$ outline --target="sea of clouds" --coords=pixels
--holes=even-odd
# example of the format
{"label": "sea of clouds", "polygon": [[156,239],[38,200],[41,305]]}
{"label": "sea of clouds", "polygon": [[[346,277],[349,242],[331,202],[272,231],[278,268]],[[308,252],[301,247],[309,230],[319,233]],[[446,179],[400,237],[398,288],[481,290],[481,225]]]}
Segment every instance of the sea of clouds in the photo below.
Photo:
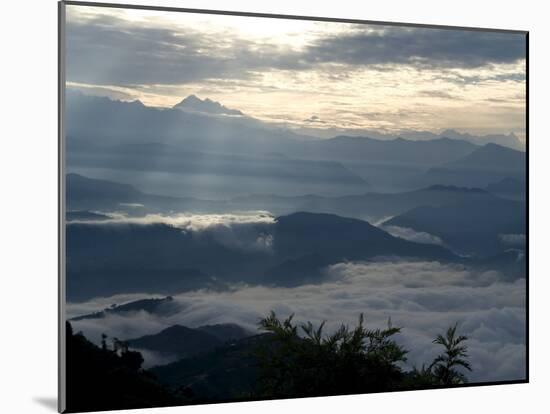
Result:
{"label": "sea of clouds", "polygon": [[[371,328],[384,327],[390,317],[392,324],[403,328],[397,339],[409,351],[407,367],[431,362],[440,350],[432,341],[437,334],[458,322],[460,333],[468,336],[469,355],[473,370],[468,376],[472,382],[525,379],[526,348],[525,343],[526,321],[526,284],[523,278],[510,283],[502,280],[497,271],[474,271],[463,266],[424,261],[385,261],[370,262],[347,262],[335,264],[325,269],[327,277],[326,283],[289,288],[237,285],[226,291],[218,292],[203,290],[184,293],[173,297],[179,311],[165,318],[141,312],[128,316],[109,314],[105,319],[91,319],[73,322],[74,328],[98,344],[101,334],[127,339],[158,332],[174,324],[196,327],[204,324],[235,323],[256,331],[259,319],[273,309],[281,318],[293,313],[296,321],[319,323],[326,320],[327,331],[335,330],[342,322],[354,326],[360,313],[364,313],[367,326]],[[114,303],[120,304],[152,296],[133,294],[96,299],[83,303],[68,304],[68,317],[90,313],[107,307]],[[150,353],[145,355],[148,365],[167,362]]]}

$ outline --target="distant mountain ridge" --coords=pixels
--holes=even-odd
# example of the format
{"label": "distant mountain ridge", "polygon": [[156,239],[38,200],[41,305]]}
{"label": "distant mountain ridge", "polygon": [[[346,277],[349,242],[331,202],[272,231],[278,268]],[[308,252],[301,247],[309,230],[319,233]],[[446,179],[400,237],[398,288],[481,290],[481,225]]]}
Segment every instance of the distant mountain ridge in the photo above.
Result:
{"label": "distant mountain ridge", "polygon": [[361,137],[368,137],[380,140],[393,140],[399,138],[417,141],[423,141],[444,138],[467,141],[477,145],[484,145],[488,143],[494,143],[518,150],[525,151],[526,146],[515,133],[503,134],[496,134],[478,135],[470,133],[460,132],[453,129],[448,129],[438,132],[405,129],[393,132],[365,129],[349,129],[327,128],[321,130],[311,127],[302,127],[297,130],[304,134],[326,138],[330,138],[343,135],[347,135]]}
{"label": "distant mountain ridge", "polygon": [[212,100],[208,98],[202,100],[193,94],[188,96],[181,101],[177,104],[172,107],[176,109],[195,111],[205,113],[214,114],[237,115],[241,116],[244,115],[240,110],[232,109],[226,107],[218,102]]}
{"label": "distant mountain ridge", "polygon": [[128,184],[124,184],[114,181],[88,177],[74,173],[67,173],[66,178],[66,196],[67,208],[66,219],[70,221],[94,221],[108,219],[112,217],[91,210],[124,211],[131,214],[136,214],[136,206],[140,208],[137,212],[142,213],[176,210],[180,210],[208,212],[213,209],[220,209],[223,203],[187,197],[171,197],[145,193]]}
{"label": "distant mountain ridge", "polygon": [[[410,141],[426,141],[444,138],[465,141],[481,146],[489,143],[493,143],[525,152],[525,143],[521,141],[517,135],[512,132],[507,134],[501,133],[486,134],[484,135],[458,131],[450,128],[437,132],[405,129],[394,132],[389,132],[365,129],[352,129],[348,130],[333,128],[318,129],[305,126],[294,130],[302,137],[315,137],[325,139],[348,135],[360,137],[369,137],[376,140],[389,141],[401,138]],[[284,124],[262,122],[254,118],[245,115],[241,110],[227,107],[221,103],[207,97],[202,99],[192,93],[170,108],[186,112],[211,115],[229,115],[239,118],[248,118],[249,121],[253,121],[258,125],[262,124],[267,128],[282,130],[286,129]],[[159,110],[159,108],[149,107],[143,104],[140,100],[126,101],[93,95],[88,95],[77,89],[68,88],[68,98],[72,100],[75,95],[82,95],[131,105],[135,108],[139,107]]]}
{"label": "distant mountain ridge", "polygon": [[385,218],[403,213],[415,207],[424,206],[437,206],[464,201],[489,200],[495,199],[497,197],[483,189],[445,185],[433,185],[417,190],[395,193],[369,193],[339,197],[323,197],[311,194],[298,197],[285,197],[274,195],[251,195],[247,197],[237,198],[230,201],[229,205],[238,208],[246,207],[272,211],[280,215],[296,211],[303,211],[331,213],[343,216],[366,220],[372,222]]}
{"label": "distant mountain ridge", "polygon": [[[147,107],[140,104],[112,100],[73,92],[68,94],[68,99],[73,104],[68,106],[69,111],[67,128],[70,141],[69,149],[75,149],[75,141],[80,146],[92,145],[91,141],[78,142],[81,138],[92,136],[98,143],[108,138],[106,144],[159,142],[166,144],[186,143],[187,150],[202,151],[211,150],[228,140],[233,143],[230,150],[234,153],[265,154],[270,152],[293,156],[306,155],[310,158],[337,159],[343,158],[377,160],[407,160],[411,162],[422,162],[418,152],[427,154],[423,161],[445,162],[453,160],[473,151],[477,146],[469,142],[439,137],[428,141],[398,139],[388,140],[376,139],[365,137],[339,136],[329,139],[313,139],[309,136],[302,136],[288,129],[275,127],[257,120],[235,119],[240,117],[228,117],[206,118],[194,113],[199,111],[183,111],[178,109],[187,108],[197,108],[209,113],[224,113],[229,114],[236,110],[226,108],[221,104],[207,99],[202,100],[192,95],[170,109],[162,109]],[[358,155],[357,148],[363,148]],[[439,158],[434,158],[437,152]],[[411,148],[416,150],[410,153]]]}
{"label": "distant mountain ridge", "polygon": [[[294,196],[313,193],[326,196],[358,195],[366,191],[389,192],[406,191],[434,184],[448,184],[471,187],[482,187],[503,178],[502,172],[490,171],[490,167],[499,165],[497,160],[485,164],[482,181],[474,173],[460,169],[454,164],[483,148],[467,140],[442,137],[426,140],[412,140],[400,138],[389,140],[343,135],[325,139],[301,135],[293,128],[282,128],[245,116],[217,116],[194,110],[151,108],[135,102],[124,102],[72,93],[67,94],[67,162],[69,171],[129,183],[141,187],[144,192],[203,199],[225,199],[268,190],[275,195]],[[211,112],[231,112],[224,105],[190,96],[181,105],[192,107],[198,105]],[[493,150],[495,158],[507,158],[505,152]],[[85,205],[76,209],[88,209]]]}
{"label": "distant mountain ridge", "polygon": [[310,157],[314,156],[342,160],[353,160],[381,162],[396,162],[429,165],[454,161],[475,151],[478,147],[470,142],[445,138],[439,138],[431,140],[418,141],[399,138],[392,140],[380,140],[367,137],[345,136],[338,136],[330,139],[302,142],[302,146],[297,149],[305,156]]}
{"label": "distant mountain ridge", "polygon": [[453,139],[465,140],[480,145],[492,143],[507,147],[521,151],[525,151],[525,145],[513,132],[507,135],[503,134],[475,135],[467,133],[461,133],[451,129],[446,129],[438,135],[443,136]]}
{"label": "distant mountain ridge", "polygon": [[[87,206],[92,209],[105,209],[109,211],[125,211],[132,216],[137,213],[144,214],[150,212],[191,211],[219,213],[230,210],[266,210],[278,215],[284,215],[299,211],[305,211],[321,213],[330,213],[370,221],[376,221],[387,216],[400,214],[415,207],[426,205],[435,206],[469,200],[473,202],[478,199],[490,200],[496,197],[493,192],[486,189],[436,184],[417,190],[395,193],[382,193],[370,192],[358,195],[327,197],[313,194],[298,196],[284,196],[273,194],[254,194],[222,201],[210,201],[188,198],[166,197],[143,193],[132,186],[130,193],[123,192],[120,197],[109,192],[109,189],[121,185],[123,189],[128,188],[123,184],[94,179],[74,174],[69,174],[66,181],[71,183],[67,191],[67,201],[70,206],[82,207]],[[108,219],[108,216],[87,210],[67,212],[67,219],[75,221],[94,221]],[[125,206],[124,202],[143,202],[145,206],[137,210],[131,206]],[[107,191],[103,190],[103,183],[107,183]]]}

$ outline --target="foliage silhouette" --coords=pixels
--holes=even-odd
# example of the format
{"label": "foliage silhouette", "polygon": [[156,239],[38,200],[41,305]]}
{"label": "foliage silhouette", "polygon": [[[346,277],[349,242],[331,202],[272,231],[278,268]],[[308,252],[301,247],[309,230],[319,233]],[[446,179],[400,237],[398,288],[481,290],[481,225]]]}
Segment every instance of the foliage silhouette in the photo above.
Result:
{"label": "foliage silhouette", "polygon": [[406,351],[394,341],[393,336],[399,333],[401,328],[393,327],[390,320],[386,329],[369,330],[365,328],[363,315],[360,315],[357,326],[352,329],[344,325],[331,335],[323,336],[324,322],[316,329],[311,322],[298,326],[292,323],[293,315],[282,321],[278,319],[275,313],[271,312],[269,316],[259,321],[260,328],[274,335],[272,345],[259,351],[259,396],[265,398],[285,398],[387,391],[397,389],[403,378],[403,373],[399,363],[406,361]]}
{"label": "foliage silhouette", "polygon": [[264,333],[232,341],[198,355],[147,370],[142,369],[143,358],[140,353],[130,350],[128,342],[114,338],[101,337],[101,347],[95,346],[79,333],[73,334],[71,326],[67,323],[67,411],[89,411],[113,409],[123,409],[233,401],[339,395],[430,388],[459,385],[468,381],[463,371],[471,371],[467,352],[466,337],[458,334],[456,323],[432,342],[443,347],[443,351],[429,364],[425,364],[419,369],[405,370],[408,352],[395,340],[402,328],[393,326],[390,319],[384,329],[369,329],[364,326],[364,316],[360,315],[356,326],[352,327],[343,324],[333,333],[325,334],[325,322],[315,327],[311,322],[294,324],[293,315],[281,320],[273,311],[259,322],[259,327]]}
{"label": "foliage silhouette", "polygon": [[67,346],[66,350],[67,362],[66,380],[67,386],[67,412],[95,411],[165,406],[183,404],[186,400],[176,395],[158,383],[156,379],[149,373],[141,369],[143,358],[139,352],[129,351],[122,342],[117,344],[117,349],[108,349],[105,341],[103,350],[90,342],[80,333],[74,334],[71,325],[67,322]]}
{"label": "foliage silhouette", "polygon": [[404,371],[403,367],[408,351],[395,341],[395,336],[401,332],[401,328],[393,326],[390,319],[385,329],[368,329],[364,327],[364,318],[361,313],[357,326],[353,328],[343,325],[331,335],[323,335],[324,321],[316,329],[310,321],[299,326],[293,323],[293,314],[281,321],[273,311],[268,316],[260,320],[259,328],[272,334],[273,340],[258,351],[259,382],[257,392],[259,398],[287,398],[365,393],[457,385],[467,382],[467,377],[456,368],[472,369],[467,360],[467,348],[464,344],[466,337],[457,335],[457,325],[449,328],[444,336],[439,334],[433,343],[444,346],[444,352],[436,357],[432,363],[409,371]]}
{"label": "foliage silhouette", "polygon": [[444,353],[437,356],[431,365],[431,370],[437,381],[441,385],[453,385],[466,383],[467,379],[465,375],[457,370],[456,367],[461,367],[471,372],[471,364],[464,358],[467,358],[467,346],[463,343],[468,339],[466,336],[456,335],[457,323],[453,327],[449,327],[445,335],[439,334],[433,343],[444,346]]}

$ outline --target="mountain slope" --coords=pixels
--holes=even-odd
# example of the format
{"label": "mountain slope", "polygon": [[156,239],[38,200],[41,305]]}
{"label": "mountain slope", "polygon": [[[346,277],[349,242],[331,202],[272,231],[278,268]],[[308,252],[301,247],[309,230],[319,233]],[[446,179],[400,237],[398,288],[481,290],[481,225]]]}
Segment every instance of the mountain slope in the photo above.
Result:
{"label": "mountain slope", "polygon": [[143,359],[139,353],[130,351],[119,354],[110,349],[101,349],[90,342],[81,334],[73,334],[71,325],[67,322],[66,353],[67,399],[66,403],[67,412],[98,411],[120,409],[147,408],[185,404],[186,400],[180,395],[173,393],[156,381],[155,378],[140,369]]}
{"label": "mountain slope", "polygon": [[455,249],[463,253],[484,256],[494,255],[509,248],[502,240],[502,235],[511,234],[526,234],[526,215],[525,204],[521,202],[496,198],[492,200],[485,200],[478,202],[463,202],[436,207],[428,206],[416,208],[389,220],[383,224],[409,228],[438,236]]}
{"label": "mountain slope", "polygon": [[513,171],[524,172],[526,163],[526,154],[523,152],[504,147],[493,143],[489,143],[479,148],[458,160],[448,164],[448,168],[473,169],[480,170],[503,171]]}
{"label": "mountain slope", "polygon": [[136,293],[169,294],[182,291],[208,287],[213,288],[219,287],[220,283],[200,269],[195,265],[207,262],[214,255],[219,254],[221,258],[228,254],[225,248],[216,244],[211,245],[208,249],[202,248],[193,242],[192,236],[176,228],[162,224],[146,225],[67,223],[67,296],[69,301],[80,301],[99,296],[109,296],[119,293]]}
{"label": "mountain slope", "polygon": [[67,201],[69,204],[75,201],[105,199],[110,199],[114,198],[120,201],[130,201],[138,199],[144,195],[134,187],[127,184],[122,184],[106,180],[96,179],[91,179],[75,173],[70,173],[66,175],[66,185]]}
{"label": "mountain slope", "polygon": [[245,400],[249,397],[250,391],[256,389],[256,382],[258,378],[257,354],[259,347],[269,344],[271,340],[271,334],[263,334],[246,338],[231,344],[216,349],[210,352],[181,360],[167,365],[155,367],[150,370],[164,385],[174,388],[186,388],[195,399],[212,401]]}
{"label": "mountain slope", "polygon": [[274,250],[277,256],[285,258],[275,266],[267,270],[265,282],[289,286],[315,282],[323,279],[323,271],[326,266],[345,261],[366,260],[381,256],[420,258],[432,260],[453,261],[458,259],[453,253],[440,246],[410,242],[393,236],[365,221],[328,214],[317,214],[301,212],[278,218],[273,230]]}
{"label": "mountain slope", "polygon": [[193,329],[179,325],[174,325],[155,334],[147,335],[127,341],[131,348],[156,352],[162,355],[168,356],[175,356],[179,358],[184,358],[196,355],[210,350],[224,343],[215,336],[198,329]]}
{"label": "mountain slope", "polygon": [[223,342],[233,341],[242,339],[253,335],[251,332],[240,326],[236,324],[232,323],[226,323],[222,324],[206,325],[195,328],[214,336]]}
{"label": "mountain slope", "polygon": [[464,186],[484,187],[493,182],[509,177],[523,182],[526,172],[526,153],[518,151],[495,144],[490,143],[457,160],[429,169],[423,178],[424,182]]}
{"label": "mountain slope", "polygon": [[107,219],[111,217],[89,210],[103,210],[125,212],[130,215],[170,211],[175,210],[197,211],[206,212],[223,210],[223,203],[204,200],[188,197],[170,197],[145,193],[140,191],[131,185],[108,180],[87,177],[76,173],[68,173],[66,177],[66,200],[68,211],[66,216],[67,220],[82,220],[90,221]]}

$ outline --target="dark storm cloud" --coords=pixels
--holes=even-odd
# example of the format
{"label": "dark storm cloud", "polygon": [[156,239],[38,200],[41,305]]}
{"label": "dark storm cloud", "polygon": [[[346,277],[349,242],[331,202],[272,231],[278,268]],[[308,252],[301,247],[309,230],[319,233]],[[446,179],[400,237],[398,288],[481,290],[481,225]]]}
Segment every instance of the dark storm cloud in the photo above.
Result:
{"label": "dark storm cloud", "polygon": [[334,37],[322,38],[308,50],[308,59],[317,62],[346,63],[356,65],[410,64],[436,68],[450,67],[461,68],[475,68],[489,64],[512,63],[525,58],[525,38],[522,34],[436,29],[391,27],[380,31],[359,31]]}
{"label": "dark storm cloud", "polygon": [[254,72],[276,69],[298,70],[313,69],[326,64],[345,64],[351,66],[368,66],[383,70],[391,70],[393,66],[406,65],[424,68],[476,68],[490,64],[509,63],[525,58],[524,35],[503,33],[393,27],[372,30],[372,26],[355,26],[356,30],[343,34],[320,37],[300,51],[279,45],[267,43],[260,43],[226,34],[209,34],[196,29],[180,30],[140,25],[126,21],[117,17],[100,15],[90,19],[67,19],[67,77],[69,81],[98,84],[179,84],[215,78],[246,79],[256,76]]}

